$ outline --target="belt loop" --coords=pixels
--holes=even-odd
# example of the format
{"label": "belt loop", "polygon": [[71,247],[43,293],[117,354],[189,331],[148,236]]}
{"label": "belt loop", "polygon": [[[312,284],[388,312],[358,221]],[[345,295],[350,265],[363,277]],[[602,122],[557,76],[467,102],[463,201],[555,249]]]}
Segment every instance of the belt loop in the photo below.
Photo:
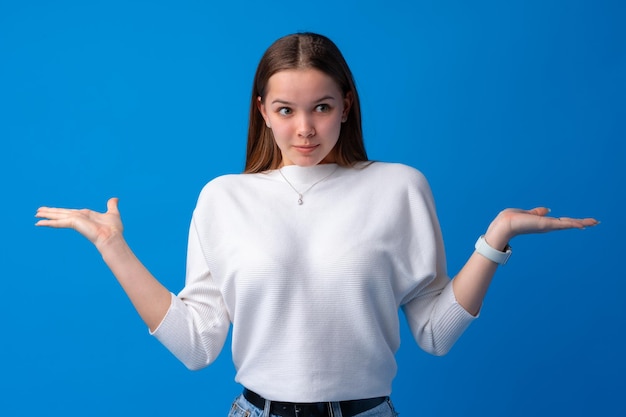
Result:
{"label": "belt loop", "polygon": [[329,405],[330,413],[330,417],[342,417],[341,407],[339,402],[330,402]]}
{"label": "belt loop", "polygon": [[265,404],[263,412],[263,417],[270,417],[270,415],[271,401],[266,399],[265,400]]}

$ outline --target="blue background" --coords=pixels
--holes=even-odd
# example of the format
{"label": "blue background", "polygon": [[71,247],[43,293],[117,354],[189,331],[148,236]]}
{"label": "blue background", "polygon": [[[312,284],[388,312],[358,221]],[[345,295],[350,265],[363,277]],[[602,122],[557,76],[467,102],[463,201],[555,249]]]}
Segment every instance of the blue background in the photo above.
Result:
{"label": "blue background", "polygon": [[424,1],[346,2],[60,1],[0,1],[0,89],[1,272],[0,416],[153,416],[186,415],[225,416],[240,388],[233,382],[234,372],[228,347],[213,366],[198,372],[187,371],[148,332],[94,248],[74,231],[34,228],[34,210],[43,205],[105,209],[106,198],[118,195],[128,240],[141,260],[171,291],[181,290],[184,278],[186,240],[189,221],[200,187],[217,175],[242,171],[251,78],[262,52],[279,36],[302,30],[322,32],[339,44],[353,70],[362,100],[366,143],[371,159],[402,162],[423,170],[433,187],[447,248],[449,271],[455,274],[472,251],[475,240],[501,208],[547,205],[555,215],[594,216],[603,222],[598,228],[515,238],[512,261],[499,270],[480,317],[445,358],[429,357],[416,346],[404,325],[393,399],[403,416],[625,416],[626,361],[623,250],[626,163],[626,12],[623,1]]}

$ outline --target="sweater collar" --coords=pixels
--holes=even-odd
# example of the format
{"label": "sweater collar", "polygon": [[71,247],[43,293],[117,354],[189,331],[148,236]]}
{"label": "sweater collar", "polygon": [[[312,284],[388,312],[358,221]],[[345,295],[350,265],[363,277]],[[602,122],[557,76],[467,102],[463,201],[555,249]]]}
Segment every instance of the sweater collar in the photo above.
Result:
{"label": "sweater collar", "polygon": [[[339,167],[334,163],[327,164],[320,164],[306,167],[294,165],[289,165],[279,168],[290,183],[295,184],[307,185],[319,181],[334,172]],[[272,177],[284,181],[278,170],[269,171],[269,173]]]}

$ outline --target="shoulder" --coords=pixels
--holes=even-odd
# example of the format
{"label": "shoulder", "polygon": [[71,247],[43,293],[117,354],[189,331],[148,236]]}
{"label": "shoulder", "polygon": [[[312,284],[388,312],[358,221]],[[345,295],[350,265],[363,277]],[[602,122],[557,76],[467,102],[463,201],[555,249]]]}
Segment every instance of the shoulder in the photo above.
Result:
{"label": "shoulder", "polygon": [[246,176],[249,176],[249,174],[224,174],[226,175],[221,175],[212,179],[202,188],[202,192],[209,191],[221,188],[230,185],[235,184],[244,180]]}
{"label": "shoulder", "polygon": [[198,199],[198,204],[206,203],[209,201],[221,201],[226,198],[240,192],[247,187],[251,187],[266,174],[227,174],[216,177],[203,186],[200,192]]}
{"label": "shoulder", "polygon": [[200,198],[204,195],[211,194],[219,191],[228,187],[231,183],[237,182],[237,177],[241,174],[229,174],[223,175],[214,178],[204,185],[200,192]]}
{"label": "shoulder", "polygon": [[249,185],[250,184],[254,184],[260,181],[266,180],[268,177],[268,172],[264,172],[260,173],[247,173],[227,174],[216,177],[208,182],[203,188],[201,192],[211,192],[224,189],[229,189],[232,187]]}
{"label": "shoulder", "polygon": [[382,162],[374,161],[373,162],[363,163],[355,167],[356,170],[360,170],[367,176],[377,182],[382,182],[390,186],[394,185],[402,187],[417,188],[426,190],[430,189],[428,182],[424,174],[416,168],[400,163]]}

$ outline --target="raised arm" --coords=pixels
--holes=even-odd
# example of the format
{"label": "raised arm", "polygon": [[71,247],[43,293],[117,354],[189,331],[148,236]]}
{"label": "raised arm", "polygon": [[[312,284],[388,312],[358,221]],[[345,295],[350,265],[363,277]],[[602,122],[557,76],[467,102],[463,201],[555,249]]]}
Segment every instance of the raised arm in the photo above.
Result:
{"label": "raised arm", "polygon": [[[507,209],[499,213],[489,227],[484,237],[487,244],[498,251],[503,251],[513,237],[522,234],[542,233],[573,228],[583,229],[587,227],[598,225],[598,221],[592,218],[577,219],[564,217],[558,218],[546,216],[551,210],[541,207],[530,210]],[[459,304],[465,308],[471,315],[476,315],[479,311],[498,264],[475,251],[453,281],[453,287],[455,296]]]}
{"label": "raised arm", "polygon": [[163,285],[158,282],[133,253],[123,237],[123,227],[118,207],[118,198],[110,198],[107,203],[107,212],[101,213],[86,209],[77,210],[73,209],[42,207],[37,210],[36,217],[41,218],[35,225],[56,228],[67,228],[76,230],[94,244],[108,266],[123,288],[143,320],[152,331],[158,326],[167,312],[171,303],[171,294]]}

